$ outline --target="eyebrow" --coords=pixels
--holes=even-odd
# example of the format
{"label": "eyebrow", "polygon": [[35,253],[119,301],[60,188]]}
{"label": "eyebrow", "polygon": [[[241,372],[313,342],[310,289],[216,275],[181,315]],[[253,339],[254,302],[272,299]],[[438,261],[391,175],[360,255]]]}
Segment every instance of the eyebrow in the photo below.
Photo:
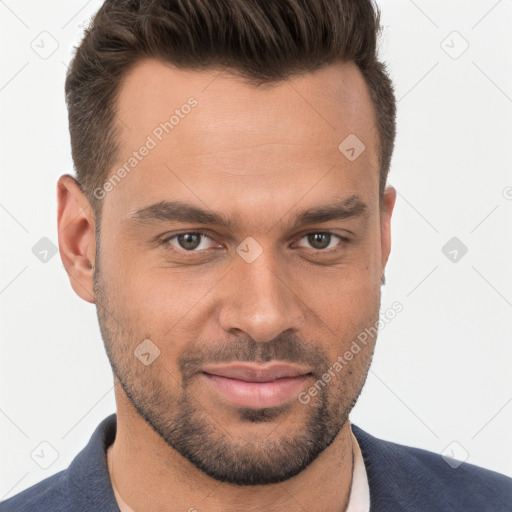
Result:
{"label": "eyebrow", "polygon": [[[224,227],[234,231],[240,231],[240,224],[238,220],[229,218],[220,213],[206,210],[194,205],[178,200],[171,200],[167,201],[161,201],[142,208],[132,213],[127,220],[132,223],[143,224],[161,222],[177,222],[215,225]],[[306,224],[321,223],[333,220],[343,220],[356,217],[367,216],[368,208],[356,194],[345,198],[336,198],[328,204],[316,206],[299,212],[292,223],[292,228],[296,228]]]}

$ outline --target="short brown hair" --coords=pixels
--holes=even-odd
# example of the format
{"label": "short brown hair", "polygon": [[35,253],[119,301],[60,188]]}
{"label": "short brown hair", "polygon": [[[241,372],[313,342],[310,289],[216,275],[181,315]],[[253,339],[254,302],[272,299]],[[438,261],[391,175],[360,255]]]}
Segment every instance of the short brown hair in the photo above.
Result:
{"label": "short brown hair", "polygon": [[67,74],[65,88],[72,153],[77,179],[98,216],[102,208],[93,193],[107,178],[118,157],[116,105],[121,80],[134,64],[144,58],[155,58],[162,62],[193,70],[226,69],[256,85],[284,80],[295,74],[310,72],[337,61],[354,61],[366,80],[375,109],[379,144],[380,190],[381,197],[387,180],[396,131],[396,102],[392,83],[383,64],[377,58],[377,39],[380,29],[380,11],[372,0],[106,0],[92,20],[76,50]]}

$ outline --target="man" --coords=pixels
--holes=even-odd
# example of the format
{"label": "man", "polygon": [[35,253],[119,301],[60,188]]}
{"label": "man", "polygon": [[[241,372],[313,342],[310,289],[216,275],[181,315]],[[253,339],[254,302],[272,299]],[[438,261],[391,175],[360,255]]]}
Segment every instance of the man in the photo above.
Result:
{"label": "man", "polygon": [[384,272],[391,246],[390,223],[397,192],[386,184],[395,135],[395,102],[392,85],[375,52],[379,23],[377,7],[364,0],[186,0],[107,0],[95,17],[75,55],[65,84],[76,178],[62,175],[58,183],[59,252],[76,294],[96,305],[103,339],[114,372],[117,413],[105,419],[70,467],[0,504],[0,511],[238,511],[499,511],[512,510],[512,479],[465,463],[453,470],[440,455],[378,440],[350,423],[349,415],[364,385],[375,345]]}

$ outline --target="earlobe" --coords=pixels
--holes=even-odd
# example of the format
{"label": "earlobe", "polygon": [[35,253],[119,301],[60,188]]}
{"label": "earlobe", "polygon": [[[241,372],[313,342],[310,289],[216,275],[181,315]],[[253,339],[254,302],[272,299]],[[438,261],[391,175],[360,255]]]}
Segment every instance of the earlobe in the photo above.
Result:
{"label": "earlobe", "polygon": [[381,206],[380,220],[381,224],[381,253],[382,257],[381,268],[381,283],[385,285],[385,269],[389,256],[391,248],[391,219],[396,200],[396,189],[391,186],[387,186],[384,190]]}
{"label": "earlobe", "polygon": [[69,277],[72,288],[85,301],[94,303],[93,278],[96,246],[95,235],[95,219],[93,209],[77,181],[71,175],[64,175],[59,178],[57,185],[58,213],[58,235],[60,256]]}

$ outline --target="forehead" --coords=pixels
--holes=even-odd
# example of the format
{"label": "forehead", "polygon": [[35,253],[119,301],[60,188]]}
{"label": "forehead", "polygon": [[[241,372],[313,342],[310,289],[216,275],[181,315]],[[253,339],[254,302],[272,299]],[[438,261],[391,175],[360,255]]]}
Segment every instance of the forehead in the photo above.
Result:
{"label": "forehead", "polygon": [[[341,62],[304,75],[291,77],[271,85],[255,86],[224,70],[196,71],[179,69],[153,60],[145,60],[134,66],[121,83],[117,111],[120,149],[118,163],[110,170],[111,177],[124,165],[123,179],[107,196],[105,200],[123,216],[143,206],[161,200],[187,197],[197,204],[198,199],[214,209],[225,209],[227,196],[232,206],[253,204],[267,210],[279,199],[289,207],[307,191],[308,199],[324,197],[327,191],[336,196],[356,194],[368,203],[378,198],[378,159],[374,109],[362,74],[354,64]],[[141,158],[141,146],[150,147]]]}

